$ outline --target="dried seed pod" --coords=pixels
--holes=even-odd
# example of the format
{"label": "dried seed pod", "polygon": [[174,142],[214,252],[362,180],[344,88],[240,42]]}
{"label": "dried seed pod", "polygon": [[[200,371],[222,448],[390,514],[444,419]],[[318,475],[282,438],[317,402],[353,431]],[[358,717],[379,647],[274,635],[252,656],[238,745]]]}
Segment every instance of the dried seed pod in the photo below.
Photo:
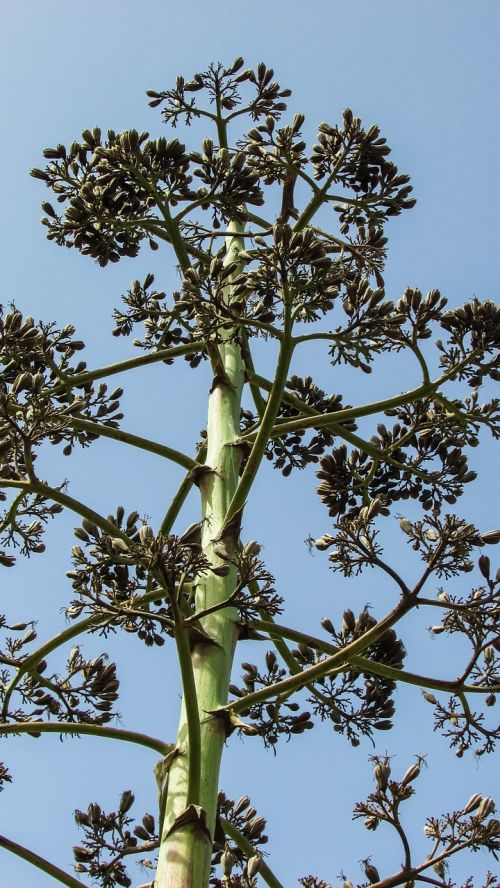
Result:
{"label": "dried seed pod", "polygon": [[356,619],[352,609],[348,609],[343,612],[342,631],[344,635],[348,634],[354,631],[356,623]]}
{"label": "dried seed pod", "polygon": [[463,810],[463,814],[468,814],[478,808],[480,804],[484,797],[479,793],[474,793],[469,799],[466,805]]}
{"label": "dried seed pod", "polygon": [[248,833],[251,838],[257,838],[263,831],[266,825],[266,821],[264,817],[260,816],[256,816],[250,821],[248,825]]}
{"label": "dried seed pod", "polygon": [[495,811],[495,805],[494,800],[490,797],[484,797],[481,801],[478,808],[476,816],[478,820],[482,820]]}
{"label": "dried seed pod", "polygon": [[139,530],[139,535],[140,541],[143,545],[155,538],[152,529],[148,524],[143,524]]}
{"label": "dried seed pod", "polygon": [[150,835],[154,835],[155,831],[155,819],[153,815],[146,813],[142,819],[142,822],[145,829]]}
{"label": "dried seed pod", "polygon": [[111,538],[111,541],[113,548],[116,552],[123,552],[128,554],[130,550],[127,544],[124,540],[119,537]]}
{"label": "dried seed pod", "polygon": [[262,858],[260,854],[255,854],[248,859],[247,866],[247,875],[251,880],[256,876],[259,871],[261,867],[262,862]]}
{"label": "dried seed pod", "polygon": [[488,579],[490,575],[490,561],[489,557],[485,555],[481,555],[478,560],[478,565],[481,573],[484,578]]}
{"label": "dried seed pod", "polygon": [[405,786],[411,782],[418,777],[420,773],[421,767],[419,762],[418,762],[408,768],[403,777],[401,781],[401,785]]}
{"label": "dried seed pod", "polygon": [[235,864],[237,862],[237,858],[233,851],[226,845],[226,849],[223,853],[221,857],[221,866],[222,872],[225,877],[229,877]]}
{"label": "dried seed pod", "polygon": [[492,545],[500,543],[500,530],[494,530],[481,534],[481,538],[483,543]]}
{"label": "dried seed pod", "polygon": [[399,524],[400,528],[404,533],[408,535],[412,533],[413,529],[413,526],[409,519],[402,517],[400,520]]}
{"label": "dried seed pod", "polygon": [[267,668],[270,672],[275,668],[277,661],[276,653],[272,650],[266,651],[265,660]]}
{"label": "dried seed pod", "polygon": [[119,805],[119,809],[120,813],[125,814],[131,807],[135,799],[134,794],[129,790],[127,790],[122,793]]}
{"label": "dried seed pod", "polygon": [[320,622],[322,626],[325,630],[331,634],[332,634],[336,631],[332,622],[329,618],[322,618]]}
{"label": "dried seed pod", "polygon": [[374,775],[377,785],[378,789],[384,792],[387,788],[389,779],[391,772],[390,765],[388,761],[383,761],[375,763],[374,771]]}
{"label": "dried seed pod", "polygon": [[494,662],[495,653],[494,655],[494,650],[492,645],[489,645],[484,649],[483,654],[484,658],[487,664],[489,665]]}
{"label": "dried seed pod", "polygon": [[242,813],[249,806],[250,802],[250,798],[247,796],[242,796],[235,804],[233,810],[236,816]]}
{"label": "dried seed pod", "polygon": [[371,885],[379,881],[380,879],[378,871],[376,867],[370,863],[370,859],[368,858],[362,861],[364,868],[365,874]]}

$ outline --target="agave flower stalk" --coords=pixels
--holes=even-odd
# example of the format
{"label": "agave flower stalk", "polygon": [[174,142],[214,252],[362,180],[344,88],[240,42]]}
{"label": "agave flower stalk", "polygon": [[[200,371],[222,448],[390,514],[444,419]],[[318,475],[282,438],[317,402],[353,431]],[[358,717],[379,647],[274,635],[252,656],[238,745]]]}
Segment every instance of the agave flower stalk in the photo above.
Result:
{"label": "agave flower stalk", "polygon": [[[214,831],[221,755],[226,735],[226,727],[222,719],[210,714],[226,704],[233,657],[238,633],[236,608],[226,607],[201,619],[200,625],[208,640],[194,645],[191,656],[195,688],[197,713],[187,707],[195,701],[184,698],[177,742],[181,754],[175,758],[168,776],[168,790],[156,881],[158,886],[172,886],[203,885],[207,883],[212,853],[210,837]],[[234,444],[239,436],[241,401],[244,373],[241,351],[233,330],[229,330],[218,346],[220,362],[209,398],[208,408],[206,465],[210,470],[201,476],[199,483],[201,502],[203,550],[210,562],[228,568],[227,576],[218,576],[212,573],[199,578],[196,593],[196,610],[202,611],[230,598],[236,586],[236,571],[230,560],[236,555],[239,539],[238,530],[221,535],[228,508],[237,488],[242,451]],[[235,235],[226,239],[226,261],[235,263],[243,244],[234,225]],[[193,819],[176,826],[175,821],[191,806],[205,812],[205,820]],[[189,718],[194,722],[193,730],[200,734],[195,751],[189,741]],[[229,281],[226,300],[231,303],[231,285]]]}

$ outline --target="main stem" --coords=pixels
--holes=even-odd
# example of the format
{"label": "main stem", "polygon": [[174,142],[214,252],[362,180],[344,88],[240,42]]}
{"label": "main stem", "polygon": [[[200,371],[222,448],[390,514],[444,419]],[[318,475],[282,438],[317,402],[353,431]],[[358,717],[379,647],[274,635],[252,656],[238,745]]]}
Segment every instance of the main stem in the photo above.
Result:
{"label": "main stem", "polygon": [[[176,756],[171,766],[155,888],[204,888],[208,885],[217,802],[220,761],[225,738],[225,726],[221,719],[209,715],[227,703],[230,675],[237,635],[237,611],[233,608],[224,608],[202,619],[202,628],[214,643],[197,642],[193,647],[191,656],[200,722],[200,767],[199,798],[188,798],[189,761],[188,714],[185,699],[182,704],[177,746],[181,754]],[[241,455],[234,443],[240,434],[240,411],[244,369],[239,346],[230,330],[218,345],[221,363],[209,398],[206,465],[213,471],[204,475],[200,482],[202,514],[202,546],[211,564],[227,564],[213,550],[222,544],[229,555],[235,553],[238,540],[233,536],[218,540],[231,501],[237,487]],[[235,589],[236,571],[232,566],[227,577],[218,577],[210,573],[200,579],[196,593],[196,610],[204,610],[228,598]],[[233,261],[243,244],[236,234],[227,239],[227,261]],[[177,823],[189,805],[195,805],[201,817]]]}

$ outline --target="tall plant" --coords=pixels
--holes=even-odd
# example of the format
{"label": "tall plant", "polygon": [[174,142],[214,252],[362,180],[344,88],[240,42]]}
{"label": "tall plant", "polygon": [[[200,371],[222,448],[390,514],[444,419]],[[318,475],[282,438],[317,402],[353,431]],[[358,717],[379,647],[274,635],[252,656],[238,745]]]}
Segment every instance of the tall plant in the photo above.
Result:
{"label": "tall plant", "polygon": [[[218,64],[165,92],[147,92],[170,128],[204,119],[212,134],[194,151],[173,136],[151,139],[147,132],[84,130],[80,141],[44,150],[48,165],[31,173],[55,193],[55,204],[43,203],[48,238],[105,264],[136,256],[145,241],[154,250],[166,244],[181,272],[181,288],[170,297],[156,289],[153,273],[133,282],[114,318],[114,336],[127,336],[144,323],[139,356],[89,371],[73,328],[35,321],[12,306],[0,318],[0,498],[8,503],[2,520],[2,566],[13,566],[13,547],[25,555],[42,553],[44,525],[64,508],[81,517],[70,577],[74,596],[66,611],[70,625],[39,647],[33,622],[16,625],[3,618],[1,735],[90,734],[143,745],[157,751],[158,812],[132,827],[132,791],[124,791],[116,812],[105,813],[96,802],[75,815],[85,839],[75,849],[76,871],[105,886],[132,884],[125,865],[129,855],[151,856],[155,888],[280,884],[263,851],[265,822],[245,795],[235,803],[217,790],[222,747],[234,731],[261,738],[268,747],[326,720],[353,744],[392,727],[395,686],[400,682],[421,688],[457,755],[491,752],[500,732],[482,710],[493,705],[500,684],[498,618],[500,573],[494,575],[482,547],[500,542],[500,531],[477,528],[449,509],[477,475],[468,467],[467,448],[476,445],[481,428],[499,434],[499,400],[479,401],[478,389],[499,378],[500,311],[488,300],[449,310],[441,293],[408,289],[396,303],[385,297],[386,220],[413,206],[409,176],[399,174],[377,125],[367,129],[347,108],[339,125],[321,124],[311,153],[302,138],[303,114],[278,127],[290,91],[281,88],[263,63],[253,71],[239,58],[229,68]],[[331,569],[349,578],[372,566],[395,593],[393,607],[384,616],[346,608],[340,626],[324,618],[317,638],[282,623],[284,602],[261,558],[260,544],[244,538],[245,509],[264,459],[287,476],[311,463],[318,465],[319,494],[333,523],[312,545],[328,554]],[[143,449],[184,467],[186,475],[157,529],[119,508],[106,517],[38,475],[36,457],[42,444],[62,445],[66,455],[101,436]],[[403,845],[403,865],[391,876],[364,860],[366,883],[384,888],[421,882],[450,886],[449,860],[462,848],[500,850],[500,827],[491,798],[475,794],[460,811],[426,821],[430,853],[417,863],[400,820],[400,806],[413,795],[421,758],[395,780],[387,756],[374,757],[375,791],[354,810],[369,830],[390,823]],[[85,634],[121,630],[135,634],[149,646],[175,643],[184,693],[176,743],[111,725],[119,685],[115,667],[104,654],[87,660],[78,644],[70,649],[65,672],[54,673],[49,656]],[[167,371],[172,361],[209,362],[213,376],[205,435],[191,456],[120,428],[122,388],[111,391],[103,380],[158,362]],[[374,402],[352,406],[292,372],[294,353],[322,342],[332,366],[367,374],[380,355],[406,352],[416,361],[420,384]],[[434,635],[462,635],[465,664],[456,679],[405,671],[404,618],[417,607],[435,614]],[[379,530],[385,517],[409,499],[421,504],[421,517],[400,519],[401,532],[423,561],[422,572],[408,582],[385,556]],[[242,685],[230,683],[236,643],[250,637],[268,643],[262,664],[245,663]],[[0,844],[73,888],[82,881],[3,836]],[[436,579],[472,572],[476,556],[481,579],[471,592],[427,592]],[[172,530],[193,485],[200,490],[200,521],[180,534]],[[261,376],[253,364],[252,344],[260,336],[278,356],[272,379]],[[356,423],[367,416],[377,422],[375,435],[363,438]],[[300,881],[307,888],[328,887],[310,875]],[[427,346],[434,330],[438,333],[436,361]],[[244,390],[248,389],[255,409],[241,409]],[[244,119],[253,127],[242,136]]]}

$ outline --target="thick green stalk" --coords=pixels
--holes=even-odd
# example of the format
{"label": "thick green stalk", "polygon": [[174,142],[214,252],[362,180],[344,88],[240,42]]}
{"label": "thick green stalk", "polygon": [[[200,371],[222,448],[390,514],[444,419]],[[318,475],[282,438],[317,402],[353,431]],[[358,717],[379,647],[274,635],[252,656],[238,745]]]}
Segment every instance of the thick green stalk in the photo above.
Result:
{"label": "thick green stalk", "polygon": [[[179,822],[188,807],[188,792],[190,752],[188,723],[189,708],[183,703],[176,746],[184,753],[175,758],[170,768],[167,799],[155,886],[159,888],[205,888],[208,882],[217,801],[220,760],[226,735],[224,721],[209,714],[226,704],[231,667],[237,635],[237,611],[227,606],[199,620],[204,631],[214,643],[199,642],[194,645],[191,656],[199,711],[201,748],[199,793],[197,799],[190,797],[192,818]],[[222,541],[218,539],[228,508],[237,486],[241,453],[234,444],[239,434],[241,396],[244,378],[244,368],[239,346],[229,330],[226,339],[219,344],[220,364],[214,386],[209,398],[206,464],[212,471],[202,476],[199,482],[202,508],[202,543],[205,554],[213,565],[225,563],[217,553],[217,546],[223,545],[229,554],[236,551],[237,531]],[[235,571],[232,567],[226,578],[209,573],[199,580],[196,593],[196,609],[202,611],[229,598],[235,587]],[[227,261],[234,261],[234,253],[243,248],[240,238],[232,237],[227,242]]]}

